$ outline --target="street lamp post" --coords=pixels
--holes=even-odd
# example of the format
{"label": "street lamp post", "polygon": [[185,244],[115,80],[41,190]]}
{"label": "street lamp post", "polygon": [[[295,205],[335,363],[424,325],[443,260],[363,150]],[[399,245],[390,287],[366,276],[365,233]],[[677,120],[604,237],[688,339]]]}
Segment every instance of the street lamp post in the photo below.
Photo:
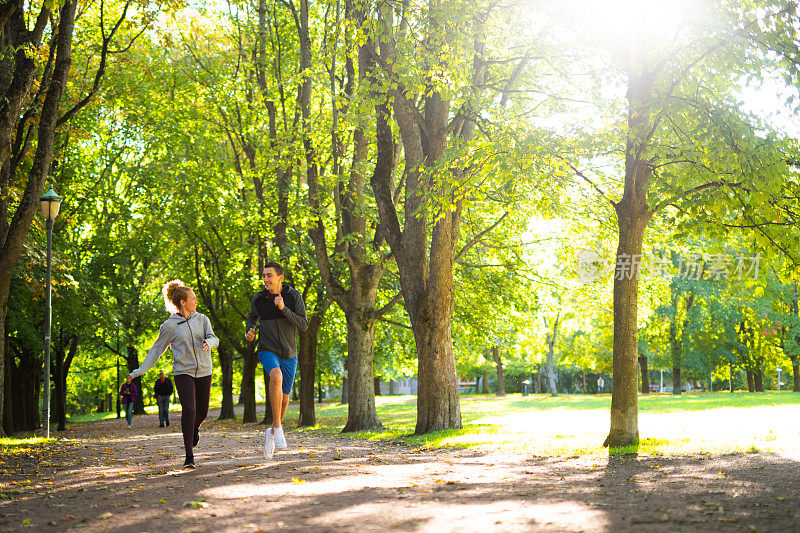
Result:
{"label": "street lamp post", "polygon": [[44,375],[43,398],[42,415],[46,430],[46,438],[50,437],[50,354],[52,309],[51,304],[51,274],[52,252],[52,233],[53,223],[58,214],[62,198],[57,195],[51,187],[49,191],[39,198],[43,216],[46,222],[47,242],[46,300],[45,332],[44,343]]}

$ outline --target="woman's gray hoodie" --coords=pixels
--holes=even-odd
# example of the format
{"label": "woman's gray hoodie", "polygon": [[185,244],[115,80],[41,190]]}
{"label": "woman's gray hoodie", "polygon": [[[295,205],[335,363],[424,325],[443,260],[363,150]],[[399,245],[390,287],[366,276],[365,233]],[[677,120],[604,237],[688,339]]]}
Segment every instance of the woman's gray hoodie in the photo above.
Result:
{"label": "woman's gray hoodie", "polygon": [[140,367],[130,373],[132,378],[142,375],[148,370],[153,367],[167,349],[171,348],[173,355],[173,375],[186,374],[197,378],[212,375],[212,360],[210,350],[203,350],[203,344],[204,340],[212,350],[219,346],[219,339],[214,335],[209,318],[201,313],[193,312],[188,319],[178,313],[174,313],[161,325],[158,337]]}

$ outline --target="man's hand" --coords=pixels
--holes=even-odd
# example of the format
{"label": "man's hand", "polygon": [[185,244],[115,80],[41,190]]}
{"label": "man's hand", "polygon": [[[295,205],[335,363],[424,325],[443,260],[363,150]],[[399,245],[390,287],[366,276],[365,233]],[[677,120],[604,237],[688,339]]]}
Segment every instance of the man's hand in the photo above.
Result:
{"label": "man's hand", "polygon": [[247,332],[245,338],[246,336],[247,341],[251,342],[254,340],[255,336],[255,327],[254,327],[248,331]]}
{"label": "man's hand", "polygon": [[283,310],[285,306],[285,304],[281,294],[279,294],[274,297],[274,302],[276,306],[277,306],[279,310]]}

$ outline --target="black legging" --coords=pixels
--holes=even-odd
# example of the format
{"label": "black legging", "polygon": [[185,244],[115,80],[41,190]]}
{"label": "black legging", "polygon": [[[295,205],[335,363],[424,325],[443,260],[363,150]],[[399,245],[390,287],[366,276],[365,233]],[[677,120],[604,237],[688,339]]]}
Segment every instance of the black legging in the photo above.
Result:
{"label": "black legging", "polygon": [[196,378],[185,374],[179,374],[174,376],[175,385],[182,408],[181,425],[186,453],[187,457],[193,456],[193,442],[194,434],[208,414],[212,376]]}

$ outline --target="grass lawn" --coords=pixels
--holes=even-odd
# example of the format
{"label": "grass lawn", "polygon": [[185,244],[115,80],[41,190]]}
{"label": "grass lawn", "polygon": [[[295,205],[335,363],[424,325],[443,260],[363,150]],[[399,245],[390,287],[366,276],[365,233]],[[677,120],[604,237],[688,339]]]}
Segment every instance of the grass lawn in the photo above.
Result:
{"label": "grass lawn", "polygon": [[[385,427],[382,431],[359,433],[364,438],[378,440],[401,438],[407,442],[421,446],[476,447],[539,455],[607,455],[609,451],[601,446],[609,427],[610,395],[568,395],[552,398],[546,395],[522,396],[515,394],[500,398],[484,395],[462,396],[461,403],[463,429],[443,431],[432,435],[414,437],[416,398],[412,396],[385,396],[376,398],[378,414]],[[696,393],[677,396],[660,394],[639,396],[639,425],[641,441],[638,452],[645,455],[677,455],[707,453],[753,452],[773,452],[800,457],[800,394],[783,393]],[[338,432],[346,420],[346,406],[327,403],[317,407],[318,427],[307,431]],[[296,418],[296,405],[292,405],[288,420]]]}
{"label": "grass lawn", "polygon": [[[544,395],[523,396],[513,394],[502,398],[486,395],[466,395],[461,398],[463,429],[443,431],[424,436],[411,436],[416,422],[416,396],[380,396],[376,398],[378,415],[384,426],[383,430],[359,433],[359,437],[377,441],[402,440],[416,446],[482,448],[544,456],[607,455],[609,451],[601,446],[609,427],[610,395],[564,395],[554,398]],[[641,441],[637,452],[644,455],[675,455],[742,452],[772,452],[800,459],[800,394],[788,392],[755,393],[691,393],[675,396],[668,394],[639,395],[639,426]],[[331,400],[316,405],[317,426],[296,431],[337,434],[346,423],[347,407]],[[11,439],[0,439],[0,451],[10,451],[18,447],[35,446],[41,439]],[[70,417],[69,425],[116,417],[114,412]],[[290,428],[297,419],[298,405],[293,401],[285,417]],[[156,414],[157,406],[148,406],[146,412]],[[172,404],[172,411],[179,411],[179,404]]]}

